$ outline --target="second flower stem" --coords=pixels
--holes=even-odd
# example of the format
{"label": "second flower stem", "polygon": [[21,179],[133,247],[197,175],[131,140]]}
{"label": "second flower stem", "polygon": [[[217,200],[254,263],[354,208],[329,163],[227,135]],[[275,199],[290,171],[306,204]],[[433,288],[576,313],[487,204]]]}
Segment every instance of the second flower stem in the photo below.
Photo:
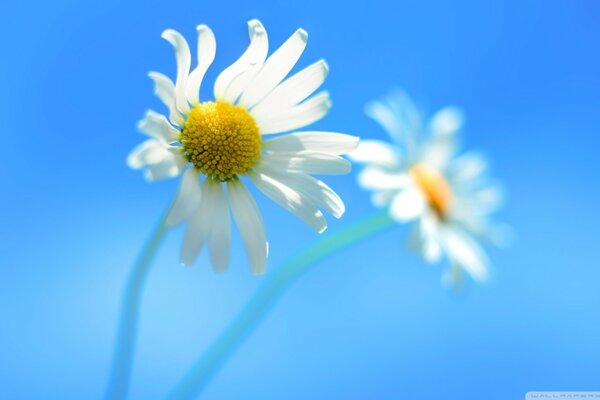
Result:
{"label": "second flower stem", "polygon": [[129,276],[125,289],[117,334],[108,386],[105,396],[107,400],[126,399],[129,386],[137,334],[143,288],[146,281],[151,263],[167,230],[165,222],[168,211],[167,210],[146,244]]}
{"label": "second flower stem", "polygon": [[197,397],[224,363],[234,353],[272,308],[287,288],[313,265],[352,245],[392,226],[393,222],[385,210],[374,214],[360,221],[353,223],[338,231],[324,236],[287,260],[284,264],[267,276],[265,282],[228,327],[224,331],[196,361],[170,394],[168,399],[192,399]]}

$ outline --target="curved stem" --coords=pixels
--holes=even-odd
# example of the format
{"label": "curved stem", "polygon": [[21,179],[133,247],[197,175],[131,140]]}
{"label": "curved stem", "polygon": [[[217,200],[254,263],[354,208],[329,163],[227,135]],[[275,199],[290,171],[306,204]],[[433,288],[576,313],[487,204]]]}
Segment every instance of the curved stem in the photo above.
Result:
{"label": "curved stem", "polygon": [[126,286],[122,305],[108,386],[104,398],[112,400],[126,398],[129,386],[139,319],[141,299],[145,282],[149,272],[149,268],[167,229],[165,222],[168,211],[167,210],[145,245],[130,274]]}
{"label": "curved stem", "polygon": [[170,394],[168,399],[192,399],[199,395],[219,369],[244,341],[268,313],[287,288],[300,276],[316,263],[356,243],[384,230],[394,224],[385,211],[381,211],[329,235],[324,236],[290,258],[279,268],[272,272],[248,303],[224,331],[196,361]]}

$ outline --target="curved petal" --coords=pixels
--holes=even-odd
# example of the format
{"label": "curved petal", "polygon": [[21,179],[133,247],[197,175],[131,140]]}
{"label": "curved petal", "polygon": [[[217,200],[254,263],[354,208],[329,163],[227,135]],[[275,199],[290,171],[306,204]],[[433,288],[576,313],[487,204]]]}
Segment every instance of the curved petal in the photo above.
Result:
{"label": "curved petal", "polygon": [[318,89],[324,81],[328,73],[329,69],[328,65],[324,60],[320,60],[287,79],[279,85],[252,109],[252,115],[256,118],[262,120],[266,119],[271,115],[280,113],[300,103]]}
{"label": "curved petal", "polygon": [[186,90],[188,75],[190,71],[191,63],[191,55],[188,43],[180,33],[169,28],[162,33],[162,37],[170,43],[174,47],[176,54],[177,72],[177,76],[175,84],[175,103],[177,108],[181,113],[186,114],[190,111],[190,107],[187,101],[186,94]]}
{"label": "curved petal", "polygon": [[209,236],[209,243],[210,257],[213,267],[216,272],[225,272],[228,266],[230,251],[231,231],[229,209],[228,203],[221,183],[216,181],[213,185],[213,206],[211,210],[212,216],[212,227]]}
{"label": "curved petal", "polygon": [[398,190],[382,190],[373,192],[371,196],[371,200],[374,205],[378,207],[385,207],[389,205],[395,196],[398,192]]}
{"label": "curved petal", "polygon": [[418,189],[410,187],[395,196],[390,205],[390,214],[397,222],[406,222],[415,218],[422,214],[426,206],[425,200]]}
{"label": "curved petal", "polygon": [[395,168],[399,167],[401,162],[399,154],[400,150],[395,146],[379,140],[361,140],[357,148],[347,155],[352,161],[361,163],[370,164],[386,168]]}
{"label": "curved petal", "polygon": [[279,181],[284,183],[299,194],[307,199],[318,207],[330,213],[336,218],[341,218],[345,211],[345,206],[341,198],[327,185],[323,182],[309,175],[301,173],[283,173],[278,170],[263,166],[262,171],[268,175],[273,177]]}
{"label": "curved petal", "polygon": [[437,136],[431,138],[421,146],[419,158],[421,161],[441,170],[445,170],[451,161],[457,149],[457,144],[455,138],[451,136],[441,137],[443,136]]}
{"label": "curved petal", "polygon": [[504,190],[498,185],[488,185],[473,191],[469,191],[465,194],[457,192],[451,205],[452,207],[452,214],[459,218],[475,218],[492,213],[502,206],[505,197]]}
{"label": "curved petal", "polygon": [[144,178],[149,182],[153,182],[159,180],[176,177],[181,173],[182,167],[178,163],[176,158],[166,157],[158,162],[151,164],[146,165],[143,174]]}
{"label": "curved petal", "polygon": [[432,135],[447,136],[456,134],[463,127],[465,118],[463,111],[457,107],[452,106],[448,106],[436,112],[431,118],[429,124],[429,129]]}
{"label": "curved petal", "polygon": [[258,71],[264,62],[268,52],[268,38],[267,33],[260,21],[255,19],[248,22],[248,27],[250,39],[250,43],[247,49],[240,58],[227,68],[217,77],[214,87],[214,95],[217,100],[233,103],[247,86],[250,80]]}
{"label": "curved petal", "polygon": [[372,190],[395,190],[397,191],[406,187],[410,184],[411,180],[407,174],[403,172],[389,172],[376,167],[368,167],[359,173],[358,180],[359,185],[365,189]]}
{"label": "curved petal", "polygon": [[461,267],[475,279],[482,282],[488,278],[488,268],[489,262],[486,255],[476,242],[468,235],[455,228],[447,227],[442,233],[441,237],[447,254],[450,259]]}
{"label": "curved petal", "polygon": [[365,107],[365,113],[371,118],[381,125],[381,126],[389,135],[395,139],[399,139],[401,130],[397,120],[391,109],[385,104],[379,101],[370,101]]}
{"label": "curved petal", "polygon": [[196,27],[198,34],[198,46],[197,50],[198,62],[197,66],[190,74],[188,78],[186,91],[187,101],[194,106],[200,102],[200,90],[202,81],[206,72],[214,60],[216,51],[216,42],[215,37],[211,29],[205,25],[200,25]]}
{"label": "curved petal", "polygon": [[201,186],[199,180],[200,176],[199,171],[195,168],[191,168],[186,171],[183,174],[179,189],[173,204],[166,219],[166,226],[171,227],[178,225],[190,216],[200,205],[202,195]]}
{"label": "curved petal", "polygon": [[285,132],[304,127],[319,120],[325,116],[331,107],[332,104],[328,92],[322,92],[296,106],[293,107],[279,114],[271,116],[266,120],[262,121],[256,120],[262,134],[271,134]]}
{"label": "curved petal", "polygon": [[253,171],[249,176],[258,189],[264,193],[268,197],[299,218],[307,224],[318,233],[322,233],[326,228],[327,224],[323,215],[312,203],[284,183],[277,180],[272,177],[258,171]]}
{"label": "curved petal", "polygon": [[136,146],[130,153],[127,158],[127,165],[133,169],[141,169],[145,167],[149,164],[160,162],[164,158],[165,154],[164,147],[156,139],[149,139]]}
{"label": "curved petal", "polygon": [[265,273],[268,253],[268,243],[266,237],[265,226],[260,212],[252,196],[242,182],[238,180],[227,181],[227,186],[229,201],[233,215],[245,247],[252,272],[257,275]]}
{"label": "curved petal", "polygon": [[148,181],[153,181],[166,178],[174,177],[180,174],[187,162],[181,155],[177,148],[175,148],[161,141],[154,139],[149,139],[134,148],[130,153],[127,159],[128,166],[133,169],[142,169],[146,168],[144,175]]}
{"label": "curved petal", "polygon": [[144,133],[159,140],[169,143],[178,141],[180,132],[169,123],[165,116],[149,109],[143,119],[138,122],[138,129]]}
{"label": "curved petal", "polygon": [[305,49],[308,35],[303,29],[299,29],[266,60],[266,61],[261,69],[241,95],[239,102],[240,105],[246,108],[250,108],[255,105],[260,101],[280,83],[290,71],[296,63]]}
{"label": "curved petal", "polygon": [[202,197],[199,205],[190,218],[185,230],[181,253],[181,263],[187,266],[193,264],[204,244],[206,240],[208,240],[212,225],[213,217],[213,209],[215,197],[214,192],[215,187],[209,179],[206,179],[202,185]]}
{"label": "curved petal", "polygon": [[345,134],[328,132],[299,132],[285,135],[263,141],[262,148],[268,151],[277,152],[293,152],[308,151],[332,154],[337,155],[349,153],[355,149],[359,143],[358,137]]}
{"label": "curved petal", "polygon": [[175,102],[175,86],[171,79],[164,75],[158,72],[151,72],[147,75],[154,81],[154,94],[165,104],[169,111],[169,118],[172,123],[178,126],[183,126],[184,120],[177,108]]}
{"label": "curved petal", "polygon": [[377,101],[367,104],[366,110],[367,115],[376,120],[387,132],[394,141],[399,144],[405,146],[409,157],[412,157],[412,152],[415,150],[418,136],[421,132],[421,116],[416,106],[404,90],[396,89],[380,101]]}
{"label": "curved petal", "polygon": [[178,149],[168,148],[165,157],[159,162],[147,165],[144,174],[145,179],[150,182],[158,180],[176,177],[182,172],[187,162],[181,155]]}
{"label": "curved petal", "polygon": [[310,174],[341,175],[351,172],[351,163],[346,159],[339,156],[326,153],[308,152],[293,152],[291,153],[275,153],[262,156],[261,162],[274,169],[283,170],[287,172],[297,172]]}
{"label": "curved petal", "polygon": [[449,172],[451,179],[456,182],[467,183],[476,180],[482,176],[483,176],[486,171],[488,163],[486,157],[478,153],[472,152],[460,156],[453,161],[450,167]]}

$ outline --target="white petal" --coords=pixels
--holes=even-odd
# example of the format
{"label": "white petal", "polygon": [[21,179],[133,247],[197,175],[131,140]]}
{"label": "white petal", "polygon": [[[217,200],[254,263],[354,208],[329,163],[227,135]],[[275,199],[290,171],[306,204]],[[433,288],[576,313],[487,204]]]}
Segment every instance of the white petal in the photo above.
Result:
{"label": "white petal", "polygon": [[424,259],[431,263],[439,261],[442,255],[440,242],[438,234],[438,221],[436,217],[429,213],[425,213],[420,220],[419,225],[420,234],[422,235],[422,245],[421,249]]}
{"label": "white petal", "polygon": [[309,152],[293,152],[289,153],[276,153],[264,155],[261,161],[270,167],[274,169],[282,170],[288,172],[298,172],[310,174],[337,175],[348,174],[351,170],[351,163],[346,159],[339,156],[325,153]]}
{"label": "white petal", "polygon": [[154,93],[167,107],[169,111],[169,118],[172,123],[179,126],[183,126],[184,120],[182,116],[177,109],[175,102],[175,86],[171,79],[164,75],[158,72],[151,72],[147,75],[154,81]]}
{"label": "white petal", "polygon": [[211,210],[212,214],[212,228],[209,235],[209,246],[211,262],[216,272],[225,272],[228,266],[230,250],[231,233],[229,207],[222,185],[219,181],[218,183],[213,183],[214,190],[213,191],[213,206]]}
{"label": "white petal", "polygon": [[383,207],[388,206],[398,192],[397,190],[384,190],[380,191],[373,192],[371,196],[371,200],[374,205],[378,207]]}
{"label": "white petal", "polygon": [[265,120],[271,115],[280,113],[296,105],[305,99],[318,89],[324,81],[330,68],[324,60],[320,60],[287,79],[279,85],[252,109],[252,115],[258,120]]}
{"label": "white petal", "polygon": [[422,214],[426,207],[425,201],[418,189],[409,187],[394,198],[390,206],[390,215],[396,220],[400,222],[405,222],[415,218]]}
{"label": "white petal", "polygon": [[400,135],[405,137],[405,140],[414,141],[416,140],[422,129],[421,113],[409,95],[403,89],[395,89],[386,97],[385,101],[393,114],[395,115],[399,125],[400,131]]}
{"label": "white petal", "polygon": [[201,190],[202,194],[200,203],[190,218],[185,231],[181,255],[181,263],[188,266],[193,264],[209,235],[212,227],[214,202],[215,197],[214,193],[215,185],[207,178],[203,184]]}
{"label": "white petal", "polygon": [[190,74],[187,81],[187,86],[186,90],[187,100],[190,104],[195,105],[200,102],[199,94],[203,77],[215,58],[216,48],[216,41],[212,31],[207,25],[197,25],[198,39],[198,46],[197,50],[198,62],[197,66]]}
{"label": "white petal", "polygon": [[268,253],[268,243],[266,239],[266,235],[264,223],[260,212],[252,196],[241,182],[237,180],[227,182],[227,186],[232,213],[243,241],[253,273],[258,275],[265,273]]}
{"label": "white petal", "polygon": [[250,174],[250,178],[257,187],[260,190],[268,197],[290,212],[295,215],[320,234],[326,229],[327,224],[323,215],[308,199],[303,197],[284,183],[277,180],[272,177],[268,176],[264,173],[255,171]]}
{"label": "white petal", "polygon": [[399,190],[404,188],[411,183],[409,176],[403,172],[389,172],[376,167],[368,167],[359,173],[358,178],[359,185],[364,188],[370,190]]}
{"label": "white petal", "polygon": [[336,218],[340,218],[345,213],[345,205],[339,196],[327,185],[323,182],[309,175],[301,173],[284,173],[278,170],[263,166],[262,171],[281,182],[283,182],[301,196],[306,198],[318,207],[330,213]]}
{"label": "white petal", "polygon": [[263,141],[263,149],[275,152],[291,152],[308,151],[319,152],[338,155],[348,153],[355,149],[359,142],[359,137],[339,133],[323,132],[299,132],[285,135]]}
{"label": "white petal", "polygon": [[138,129],[150,136],[168,143],[178,141],[180,132],[169,123],[165,116],[149,109],[145,115],[145,116],[138,124]]}
{"label": "white petal", "polygon": [[163,145],[158,141],[154,139],[149,139],[136,146],[130,153],[127,158],[127,163],[130,168],[135,169],[141,169],[145,167],[149,164],[157,163],[164,159],[166,153]]}
{"label": "white petal", "polygon": [[321,119],[326,115],[332,104],[328,92],[322,92],[300,104],[289,109],[279,114],[271,116],[267,120],[261,121],[256,120],[262,134],[271,134],[285,132],[304,127]]}
{"label": "white petal", "polygon": [[473,196],[473,201],[477,207],[481,208],[484,212],[488,213],[497,210],[504,203],[505,193],[503,189],[499,186],[495,185],[490,185],[476,192]]}
{"label": "white petal", "polygon": [[149,139],[136,147],[132,150],[127,159],[128,166],[133,169],[141,169],[146,168],[145,175],[146,179],[151,181],[178,176],[187,162],[181,155],[179,149],[171,146],[161,141],[154,139]]}
{"label": "white petal", "polygon": [[484,216],[473,215],[469,215],[464,218],[461,216],[455,219],[470,233],[476,237],[484,239],[499,247],[508,247],[514,240],[515,232],[509,225],[494,223]]}
{"label": "white petal", "polygon": [[246,108],[250,108],[259,102],[281,82],[294,66],[300,57],[306,46],[307,38],[307,33],[303,29],[299,29],[268,58],[261,69],[243,93],[240,98],[239,104]]}
{"label": "white petal", "polygon": [[167,226],[172,227],[178,225],[190,216],[199,207],[201,199],[201,189],[199,171],[195,168],[191,168],[184,172],[177,195],[167,217],[166,224]]}
{"label": "white petal", "polygon": [[367,115],[379,122],[395,142],[405,145],[409,154],[414,150],[418,136],[421,132],[421,116],[416,106],[407,94],[402,90],[397,89],[392,92],[381,101],[373,102],[367,104],[366,111]]}
{"label": "white petal", "polygon": [[487,266],[489,263],[485,254],[479,246],[471,237],[455,228],[447,227],[441,235],[445,249],[449,258],[454,262],[460,266],[476,280],[482,281],[488,279],[488,270]]}
{"label": "white petal", "polygon": [[451,178],[456,182],[467,182],[475,180],[482,176],[485,172],[487,168],[487,160],[483,155],[476,153],[468,153],[456,158],[453,162],[450,170]]}
{"label": "white petal", "polygon": [[163,179],[172,178],[178,176],[183,170],[187,162],[180,154],[179,150],[171,148],[169,148],[163,159],[159,162],[147,165],[144,174],[145,179],[151,182]]}
{"label": "white petal", "polygon": [[268,51],[268,38],[267,33],[260,21],[256,20],[250,20],[248,24],[250,43],[247,49],[240,58],[222,72],[216,79],[214,89],[214,95],[217,100],[233,103],[247,86],[250,79],[252,79],[265,61]]}
{"label": "white petal", "polygon": [[163,31],[162,37],[170,43],[174,47],[176,54],[177,72],[177,76],[175,84],[175,103],[178,109],[181,113],[186,114],[190,111],[190,107],[187,101],[186,94],[186,90],[188,75],[190,71],[191,63],[191,55],[188,43],[180,33],[171,29]]}
{"label": "white petal", "polygon": [[429,129],[432,134],[444,136],[453,135],[461,129],[464,123],[464,113],[458,107],[448,106],[438,111],[431,117]]}
{"label": "white petal", "polygon": [[352,151],[348,156],[353,161],[361,163],[377,165],[386,168],[396,168],[400,166],[400,150],[395,146],[379,140],[361,140],[361,141],[356,150]]}
{"label": "white petal", "polygon": [[400,136],[401,129],[397,120],[391,109],[385,104],[379,101],[374,101],[367,103],[365,108],[365,112],[369,117],[373,119],[380,124],[389,135],[396,139]]}
{"label": "white petal", "polygon": [[466,193],[457,193],[452,203],[452,214],[460,218],[466,218],[479,217],[493,212],[502,206],[505,197],[503,189],[497,185],[489,185],[473,191],[471,190]]}
{"label": "white petal", "polygon": [[456,152],[457,144],[454,137],[442,137],[438,136],[432,138],[422,146],[420,158],[421,162],[428,164],[437,169],[443,170],[447,167],[455,153]]}

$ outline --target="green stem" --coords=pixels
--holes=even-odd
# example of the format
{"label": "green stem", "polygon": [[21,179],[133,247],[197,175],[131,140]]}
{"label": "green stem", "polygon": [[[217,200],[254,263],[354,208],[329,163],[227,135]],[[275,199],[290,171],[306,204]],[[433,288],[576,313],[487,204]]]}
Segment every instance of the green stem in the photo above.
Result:
{"label": "green stem", "polygon": [[139,319],[141,300],[144,286],[149,270],[152,261],[167,230],[165,223],[168,210],[159,222],[145,246],[128,278],[123,299],[116,341],[108,386],[105,395],[106,400],[126,399],[129,386]]}
{"label": "green stem", "polygon": [[169,395],[168,399],[192,399],[198,396],[219,369],[244,341],[268,313],[287,288],[300,276],[316,263],[358,242],[384,230],[393,224],[386,211],[382,211],[349,225],[343,229],[323,237],[318,240],[287,260],[282,266],[268,275],[263,284],[234,320],[225,330],[195,362]]}

